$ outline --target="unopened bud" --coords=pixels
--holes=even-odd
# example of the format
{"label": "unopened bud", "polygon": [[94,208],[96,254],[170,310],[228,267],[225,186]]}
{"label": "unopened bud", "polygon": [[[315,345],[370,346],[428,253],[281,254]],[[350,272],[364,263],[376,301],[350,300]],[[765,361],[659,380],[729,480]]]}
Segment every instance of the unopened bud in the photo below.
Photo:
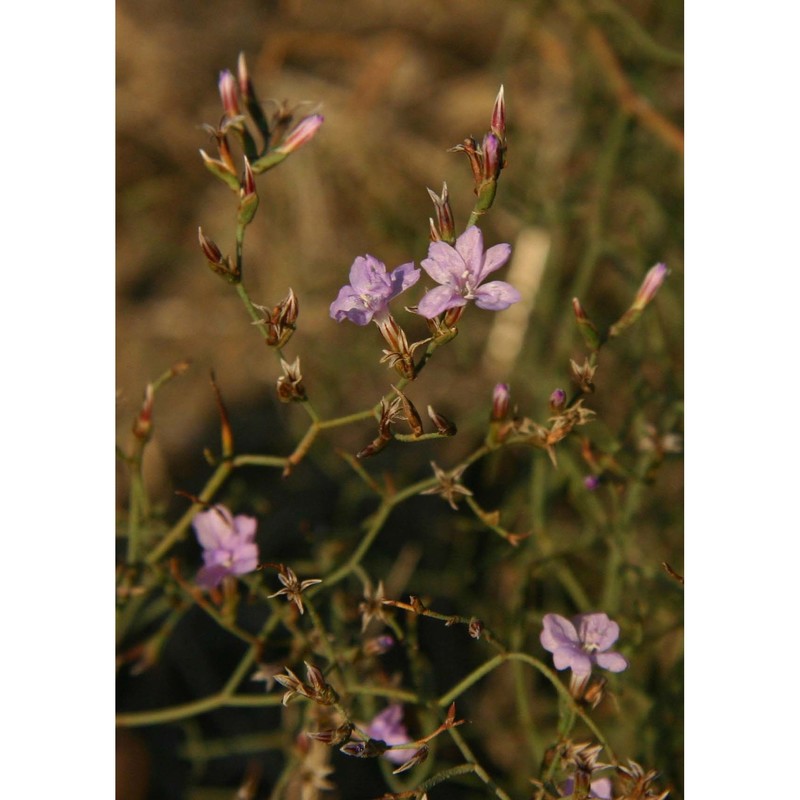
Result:
{"label": "unopened bud", "polygon": [[556,414],[560,413],[564,408],[567,398],[566,392],[562,389],[555,389],[551,394],[549,400],[549,405],[551,413]]}
{"label": "unopened bud", "polygon": [[506,117],[504,95],[504,88],[502,84],[495,101],[492,113],[491,122],[491,131],[497,136],[501,143],[505,143],[506,133]]}
{"label": "unopened bud", "polygon": [[389,635],[382,635],[370,639],[365,642],[363,646],[363,651],[366,655],[373,656],[385,654],[394,646],[395,642],[394,638]]}
{"label": "unopened bud", "polygon": [[276,152],[287,155],[294,152],[313,138],[324,121],[324,117],[319,114],[315,114],[306,117],[298,123],[275,150]]}
{"label": "unopened bud", "polygon": [[245,58],[244,52],[240,52],[238,59],[237,65],[239,89],[243,98],[247,101],[252,97],[252,86]]}
{"label": "unopened bud", "polygon": [[484,138],[482,146],[482,180],[484,183],[491,182],[496,182],[502,169],[501,154],[501,144],[499,139],[494,133],[489,133]]}
{"label": "unopened bud", "polygon": [[600,344],[600,336],[595,326],[586,314],[577,297],[572,300],[573,309],[578,326],[585,343],[591,350],[596,350]]}
{"label": "unopened bud", "polygon": [[658,263],[649,270],[638,291],[631,308],[644,309],[653,299],[663,283],[668,273],[668,270],[665,263]]}
{"label": "unopened bud", "polygon": [[199,152],[207,169],[216,177],[225,183],[232,189],[239,191],[240,187],[239,180],[235,170],[226,159],[221,160],[210,157],[202,148]]}
{"label": "unopened bud", "polygon": [[152,430],[152,415],[154,399],[154,390],[152,384],[148,384],[145,390],[145,397],[141,408],[134,421],[132,429],[133,435],[142,442],[146,442],[150,437]]}
{"label": "unopened bud", "polygon": [[421,436],[423,432],[423,428],[420,416],[413,404],[400,389],[394,386],[393,387],[401,401],[405,419],[408,423],[415,437]]}
{"label": "unopened bud", "polygon": [[349,742],[340,748],[340,751],[347,755],[360,758],[372,758],[380,756],[386,751],[387,747],[386,743],[382,741],[373,739],[365,741],[357,741]]}
{"label": "unopened bud", "polygon": [[468,631],[471,638],[476,639],[480,639],[482,633],[484,629],[484,623],[480,619],[474,618],[469,621]]}
{"label": "unopened bud", "polygon": [[255,216],[259,203],[259,199],[256,189],[254,174],[248,159],[244,158],[245,165],[243,185],[240,190],[240,199],[237,218],[237,221],[240,226],[245,226],[249,224]]}
{"label": "unopened bud", "polygon": [[496,422],[504,421],[507,417],[509,409],[510,399],[510,389],[507,383],[498,383],[493,390],[491,421]]}
{"label": "unopened bud", "polygon": [[456,425],[444,416],[435,411],[431,405],[427,405],[427,411],[428,415],[434,424],[439,434],[445,436],[452,436],[456,434],[457,430]]}
{"label": "unopened bud", "polygon": [[229,70],[225,70],[220,73],[218,85],[224,111],[227,118],[232,119],[240,115],[237,96],[237,85],[233,75]]}
{"label": "unopened bud", "polygon": [[653,299],[663,283],[668,272],[666,265],[662,263],[658,263],[648,271],[630,307],[623,315],[609,330],[609,337],[617,336],[636,322],[644,309]]}
{"label": "unopened bud", "polygon": [[585,488],[589,491],[594,491],[600,486],[601,480],[599,476],[595,475],[588,475],[583,478],[583,484]]}
{"label": "unopened bud", "polygon": [[397,769],[393,770],[393,774],[399,774],[404,772],[423,762],[427,759],[429,753],[429,749],[427,745],[423,744],[413,755],[409,760],[402,764]]}

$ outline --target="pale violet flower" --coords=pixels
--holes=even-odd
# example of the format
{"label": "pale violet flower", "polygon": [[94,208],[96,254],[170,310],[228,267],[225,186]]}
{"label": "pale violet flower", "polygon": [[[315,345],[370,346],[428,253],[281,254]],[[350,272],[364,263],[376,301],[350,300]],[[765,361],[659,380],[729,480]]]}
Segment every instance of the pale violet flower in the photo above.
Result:
{"label": "pale violet flower", "polygon": [[224,505],[216,505],[197,514],[192,523],[199,542],[203,548],[204,567],[199,570],[196,579],[198,584],[207,588],[214,588],[228,575],[241,575],[252,571],[258,566],[258,550],[255,540],[257,521],[254,517],[243,515],[234,516]]}
{"label": "pale violet flower", "polygon": [[[612,784],[610,779],[606,777],[602,777],[595,780],[591,781],[590,787],[589,798],[598,798],[601,800],[611,800],[612,796]],[[574,792],[574,778],[568,778],[560,788],[561,797],[569,797]]]}
{"label": "pale violet flower", "polygon": [[330,316],[338,322],[346,318],[358,325],[366,325],[373,320],[379,325],[388,317],[388,303],[396,296],[416,283],[420,276],[420,270],[414,268],[413,262],[402,264],[388,274],[385,265],[374,257],[368,254],[356,258],[351,267],[349,276],[350,284],[341,288],[337,297],[330,306]]}
{"label": "pale violet flower", "polygon": [[[403,717],[403,710],[400,704],[395,703],[388,706],[381,712],[377,714],[364,730],[371,739],[383,741],[388,745],[396,745],[409,743],[410,741],[407,731],[402,721]],[[387,750],[384,754],[385,758],[396,764],[403,764],[409,759],[411,750]]]}
{"label": "pale violet flower", "polygon": [[621,672],[629,666],[626,660],[620,653],[608,652],[619,636],[619,625],[613,621],[604,613],[590,613],[577,616],[571,621],[557,614],[546,614],[543,619],[543,629],[540,635],[540,640],[543,647],[553,654],[554,664],[557,670],[571,669],[575,676],[588,678],[594,665],[613,672]]}
{"label": "pale violet flower", "polygon": [[427,292],[417,306],[419,314],[430,319],[449,309],[464,306],[472,299],[479,308],[495,311],[503,310],[520,300],[520,294],[514,287],[504,281],[493,281],[483,284],[486,277],[504,265],[510,256],[511,246],[506,243],[494,245],[484,252],[482,232],[475,226],[470,226],[456,241],[455,246],[440,241],[432,242],[429,247],[428,258],[422,260],[421,265],[432,279],[441,285]]}

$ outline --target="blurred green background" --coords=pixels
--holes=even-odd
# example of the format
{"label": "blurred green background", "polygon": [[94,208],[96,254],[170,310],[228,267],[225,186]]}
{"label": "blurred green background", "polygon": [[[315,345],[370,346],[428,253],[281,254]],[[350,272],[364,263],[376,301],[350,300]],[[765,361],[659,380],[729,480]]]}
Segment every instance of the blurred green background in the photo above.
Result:
{"label": "blurred green background", "polygon": [[[448,466],[471,450],[487,415],[493,383],[507,380],[521,412],[543,421],[550,391],[569,384],[568,360],[584,354],[569,304],[576,294],[600,327],[610,324],[626,309],[648,267],[664,260],[672,271],[656,302],[628,335],[602,352],[596,394],[587,402],[601,421],[581,430],[601,443],[612,441],[620,459],[635,459],[649,426],[679,434],[683,373],[683,67],[683,4],[655,0],[378,2],[374,0],[198,3],[119,0],[117,7],[117,369],[119,440],[125,441],[145,385],[179,359],[192,358],[192,369],[159,392],[146,469],[150,490],[169,516],[184,508],[174,489],[198,490],[207,471],[201,449],[217,445],[216,413],[208,376],[214,368],[242,450],[286,453],[308,424],[301,411],[278,405],[274,391],[277,369],[231,288],[209,271],[197,245],[197,226],[227,250],[232,249],[235,198],[203,168],[198,149],[213,150],[200,124],[219,122],[218,74],[244,51],[260,98],[318,105],[326,120],[316,140],[259,180],[260,208],[246,241],[245,279],[254,302],[274,306],[292,286],[300,300],[299,329],[286,351],[300,355],[309,393],[325,416],[360,410],[386,392],[393,377],[378,361],[382,344],[376,329],[333,323],[327,312],[355,256],[370,252],[391,267],[426,256],[431,208],[426,186],[438,192],[447,181],[459,231],[473,206],[472,180],[465,156],[446,151],[467,136],[483,137],[500,83],[505,86],[509,151],[494,207],[481,223],[487,245],[510,241],[515,251],[510,267],[498,275],[520,287],[525,301],[499,316],[469,308],[457,339],[407,392],[421,410],[429,403],[456,421],[463,434],[437,447],[395,449],[373,468],[415,479],[431,457]],[[662,559],[682,571],[682,467],[679,458],[665,460],[639,516],[633,564],[657,591],[672,592],[657,574]],[[636,699],[641,714],[652,714],[651,741],[641,744],[680,793],[680,720],[674,694],[681,667],[679,641],[671,638],[651,650],[638,678],[651,692]],[[263,475],[238,491],[262,493],[264,508],[282,515],[284,538],[303,522],[281,507],[287,496],[307,505],[307,514],[324,522],[333,486],[347,473],[328,445],[285,486]],[[583,524],[571,509],[580,469],[577,444],[571,443],[573,458],[550,476],[548,516],[557,535],[567,541]],[[490,498],[511,505],[524,529],[524,457],[486,471],[505,488]],[[330,443],[355,452],[373,437],[371,425],[338,430]],[[420,581],[435,584],[441,559],[455,557],[445,548],[420,563]],[[513,579],[513,569],[502,558],[489,569],[486,582]],[[680,600],[674,599],[659,624],[668,629],[680,619]],[[503,741],[489,747],[498,764],[509,758]],[[424,335],[420,320],[402,318],[412,337]],[[466,569],[481,553],[467,549],[456,554]],[[120,504],[125,504],[126,476],[119,473]],[[667,696],[672,718],[653,699]],[[384,566],[395,563],[389,536]]]}

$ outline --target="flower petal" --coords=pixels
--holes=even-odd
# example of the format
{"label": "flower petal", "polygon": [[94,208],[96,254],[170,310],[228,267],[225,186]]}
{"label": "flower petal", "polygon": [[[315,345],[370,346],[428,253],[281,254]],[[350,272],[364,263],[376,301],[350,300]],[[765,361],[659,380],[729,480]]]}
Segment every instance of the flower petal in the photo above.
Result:
{"label": "flower petal", "polygon": [[457,238],[455,246],[456,251],[462,258],[470,274],[473,278],[473,285],[479,283],[482,277],[483,269],[483,257],[484,259],[482,231],[476,226],[470,226],[462,235]]}
{"label": "flower petal", "polygon": [[199,542],[203,548],[214,548],[224,545],[233,535],[232,518],[230,511],[222,505],[217,505],[205,511],[199,512],[194,518],[192,524],[195,530]]}
{"label": "flower petal", "polygon": [[389,282],[385,265],[372,256],[368,254],[355,258],[349,273],[350,283],[354,291],[361,295],[374,293],[388,290]]}
{"label": "flower petal", "polygon": [[629,665],[626,659],[620,654],[616,652],[606,652],[604,653],[596,653],[593,657],[597,665],[612,672],[621,672],[628,668]]}
{"label": "flower petal", "polygon": [[481,283],[484,278],[504,265],[509,259],[511,252],[511,245],[507,243],[502,243],[493,246],[487,250],[483,260],[480,276]]}
{"label": "flower petal", "polygon": [[346,318],[355,324],[364,326],[368,324],[372,318],[373,312],[364,306],[366,305],[358,293],[354,291],[352,287],[348,285],[341,288],[336,300],[331,303],[330,310],[330,316],[339,323]]}
{"label": "flower petal", "polygon": [[474,293],[475,299],[475,303],[479,308],[497,311],[506,309],[512,304],[517,302],[521,299],[521,295],[514,287],[507,283],[502,281],[492,281],[478,288]]}
{"label": "flower petal", "polygon": [[450,308],[462,306],[466,305],[467,301],[461,296],[459,292],[449,286],[439,286],[427,292],[419,302],[417,308],[419,314],[424,317],[430,319]]}
{"label": "flower petal", "polygon": [[546,614],[543,619],[543,629],[540,635],[540,642],[545,649],[552,653],[561,647],[572,645],[578,645],[579,641],[577,632],[572,622],[558,614]]}
{"label": "flower petal", "polygon": [[414,268],[414,261],[401,265],[394,269],[389,277],[391,285],[391,299],[412,286],[417,282],[421,274],[420,270]]}
{"label": "flower petal", "polygon": [[554,664],[557,670],[571,669],[575,675],[589,675],[591,672],[592,662],[588,655],[579,649],[578,645],[572,645],[559,648],[554,652],[553,656]]}
{"label": "flower petal", "polygon": [[218,585],[229,572],[227,568],[221,565],[202,567],[198,572],[196,578],[196,583],[205,588],[213,588]]}
{"label": "flower petal", "polygon": [[433,280],[440,284],[449,286],[460,291],[463,286],[463,274],[467,270],[467,266],[463,259],[453,247],[445,242],[437,241],[430,244],[427,258],[421,261],[421,266]]}
{"label": "flower petal", "polygon": [[255,538],[257,526],[257,518],[242,514],[234,517],[233,522],[234,529],[237,536],[241,542],[252,542]]}
{"label": "flower petal", "polygon": [[606,613],[594,613],[579,615],[574,618],[574,622],[578,631],[580,639],[584,644],[592,645],[596,650],[601,652],[609,649],[619,637],[619,624],[610,620]]}

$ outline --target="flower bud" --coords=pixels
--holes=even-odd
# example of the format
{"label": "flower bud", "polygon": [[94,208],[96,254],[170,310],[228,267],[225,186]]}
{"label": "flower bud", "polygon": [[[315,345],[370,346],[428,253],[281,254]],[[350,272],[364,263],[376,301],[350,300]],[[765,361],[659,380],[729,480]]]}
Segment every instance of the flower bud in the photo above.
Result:
{"label": "flower bud", "polygon": [[428,415],[433,422],[436,428],[438,433],[444,436],[452,436],[456,434],[457,430],[456,425],[445,417],[437,412],[435,412],[432,406],[428,404],[427,411]]}
{"label": "flower bud", "polygon": [[240,226],[245,226],[249,224],[254,217],[259,204],[259,198],[256,192],[256,186],[253,171],[247,157],[244,158],[245,167],[243,184],[240,189],[240,199],[238,211],[237,221]]}
{"label": "flower bud", "polygon": [[399,774],[404,772],[423,762],[427,759],[429,752],[429,747],[424,743],[413,755],[410,759],[402,764],[397,769],[393,770],[393,774]]}
{"label": "flower bud", "polygon": [[232,119],[240,115],[237,96],[237,85],[233,75],[229,70],[225,70],[220,73],[218,87],[223,107],[225,114],[228,119]]}
{"label": "flower bud", "polygon": [[619,320],[611,326],[608,333],[609,337],[617,336],[636,322],[644,309],[653,299],[665,280],[668,270],[665,263],[658,263],[648,271],[631,305]]}
{"label": "flower bud", "polygon": [[507,417],[510,403],[510,389],[507,383],[498,383],[493,390],[491,421],[496,422],[504,421]]}
{"label": "flower bud", "polygon": [[495,134],[489,133],[484,138],[482,146],[482,180],[484,183],[491,182],[495,182],[499,176],[502,169],[501,156],[501,146],[500,141]]}
{"label": "flower bud", "polygon": [[554,390],[550,396],[549,401],[549,405],[551,413],[556,414],[560,413],[564,408],[567,398],[566,392],[562,389],[559,388]]}
{"label": "flower bud", "polygon": [[319,114],[315,114],[306,117],[298,123],[275,150],[276,152],[287,155],[294,152],[313,138],[324,121],[324,117]]}
{"label": "flower bud", "polygon": [[505,144],[506,130],[506,118],[504,96],[504,88],[502,84],[496,98],[493,109],[490,126],[492,133],[496,135],[501,143]]}
{"label": "flower bud", "polygon": [[596,327],[588,317],[581,305],[577,297],[572,300],[573,311],[581,334],[587,347],[595,351],[600,345],[600,337]]}
{"label": "flower bud", "polygon": [[583,478],[583,484],[585,488],[589,491],[595,491],[599,486],[601,482],[600,477],[596,475],[588,475]]}
{"label": "flower bud", "polygon": [[471,638],[476,639],[480,639],[482,633],[484,629],[484,624],[481,619],[474,618],[469,621],[468,631]]}
{"label": "flower bud", "polygon": [[135,437],[144,443],[149,440],[152,430],[152,415],[154,399],[154,390],[152,384],[148,384],[145,390],[145,397],[141,408],[134,421],[132,430]]}
{"label": "flower bud", "polygon": [[386,653],[394,646],[395,642],[394,638],[389,635],[383,635],[369,639],[363,644],[363,651],[366,655],[371,656],[381,655]]}

